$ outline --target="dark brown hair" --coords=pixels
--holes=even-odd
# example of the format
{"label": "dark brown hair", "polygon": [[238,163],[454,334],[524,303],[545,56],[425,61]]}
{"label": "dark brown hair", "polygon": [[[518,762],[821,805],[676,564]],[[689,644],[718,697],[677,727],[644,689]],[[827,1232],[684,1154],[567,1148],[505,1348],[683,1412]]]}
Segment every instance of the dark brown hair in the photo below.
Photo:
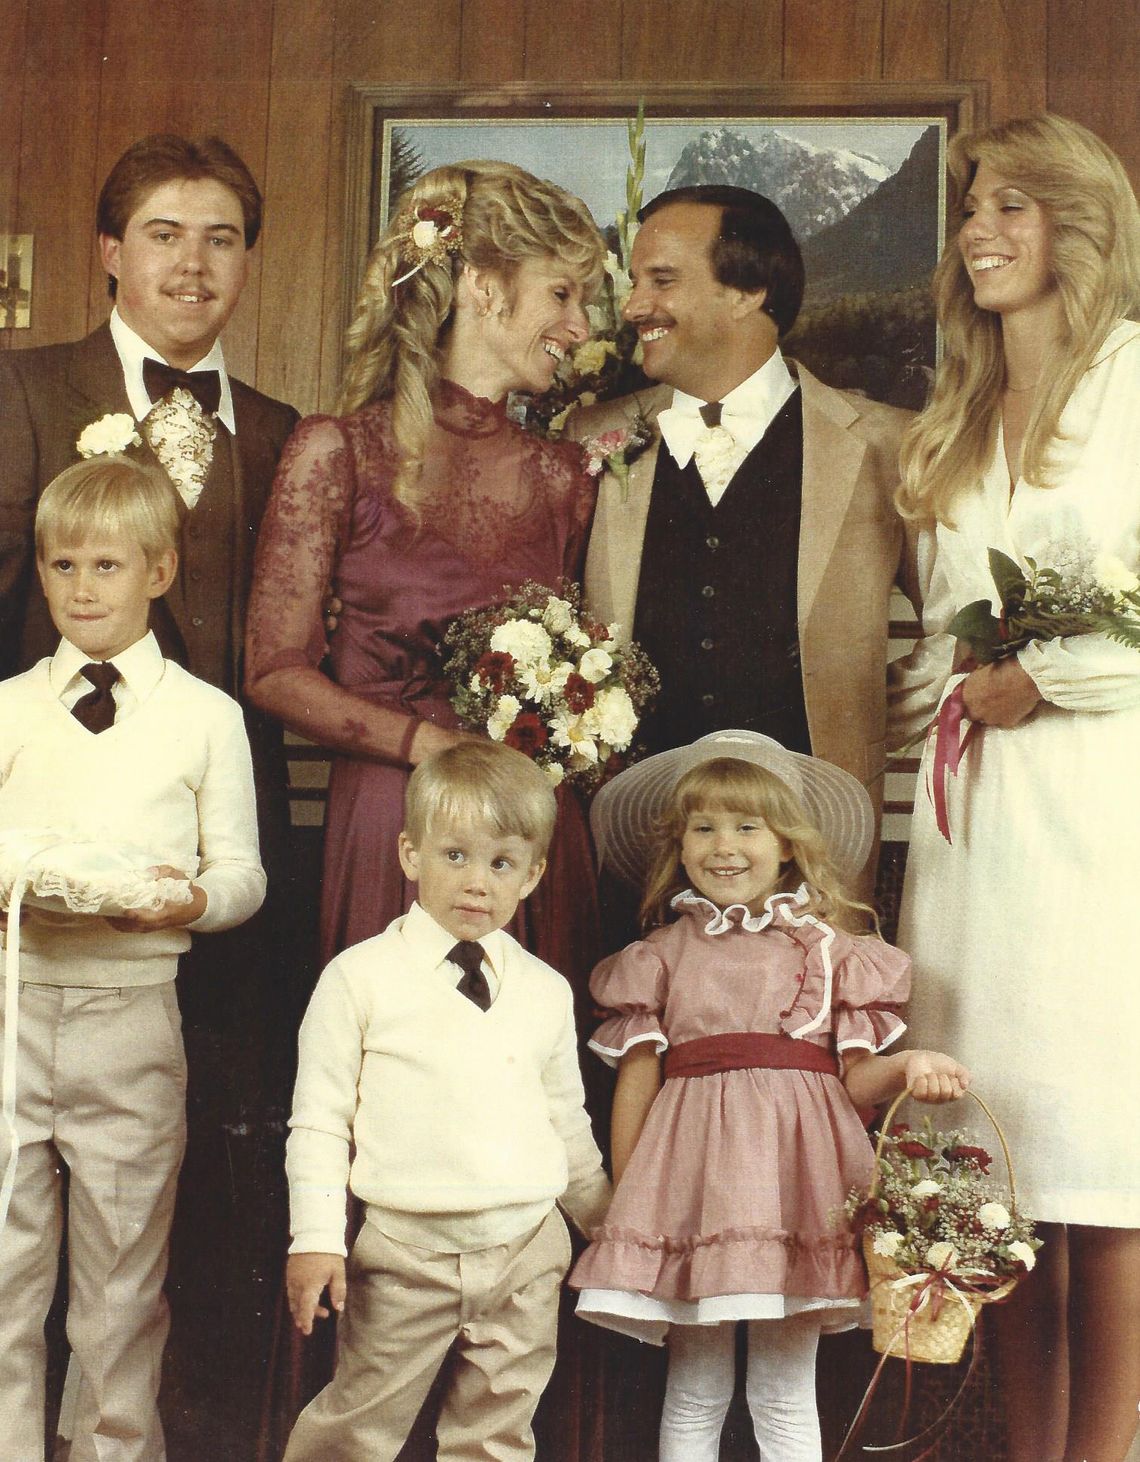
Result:
{"label": "dark brown hair", "polygon": [[722,216],[710,253],[712,272],[718,284],[752,293],[766,289],[764,311],[773,319],[781,336],[787,333],[796,320],[802,300],[805,276],[801,252],[788,222],[776,204],[764,196],[748,189],[725,185],[691,185],[668,190],[656,196],[640,210],[638,217],[641,223],[665,206],[687,203],[718,208]]}
{"label": "dark brown hair", "polygon": [[[239,200],[243,217],[245,248],[252,248],[261,229],[263,200],[255,180],[240,156],[220,138],[210,136],[195,142],[174,134],[151,134],[129,146],[113,166],[104,183],[96,207],[96,233],[122,240],[128,221],[147,194],[166,182],[212,180],[230,189]],[[110,276],[110,296],[115,297],[116,280]]]}

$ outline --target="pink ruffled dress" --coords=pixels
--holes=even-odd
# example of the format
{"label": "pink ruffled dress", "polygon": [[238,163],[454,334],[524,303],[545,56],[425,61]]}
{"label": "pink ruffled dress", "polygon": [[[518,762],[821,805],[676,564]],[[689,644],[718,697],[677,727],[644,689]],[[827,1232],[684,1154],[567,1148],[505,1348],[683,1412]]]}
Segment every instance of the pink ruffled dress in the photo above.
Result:
{"label": "pink ruffled dress", "polygon": [[[740,1319],[780,1318],[806,1310],[822,1311],[825,1331],[855,1325],[867,1285],[863,1264],[841,1210],[850,1188],[869,1182],[874,1151],[840,1078],[822,1070],[751,1068],[665,1079],[603,1223],[571,1275],[581,1317],[659,1345],[671,1324],[709,1324]],[[688,890],[672,902],[681,917],[598,965],[590,984],[595,999],[612,1013],[589,1043],[611,1065],[639,1042],[654,1042],[658,1051],[724,1033],[761,1032],[839,1053],[852,1048],[880,1052],[906,1029],[897,1011],[909,994],[909,958],[873,936],[849,936],[805,912],[806,892],[774,895],[756,917],[741,905],[723,910]]]}

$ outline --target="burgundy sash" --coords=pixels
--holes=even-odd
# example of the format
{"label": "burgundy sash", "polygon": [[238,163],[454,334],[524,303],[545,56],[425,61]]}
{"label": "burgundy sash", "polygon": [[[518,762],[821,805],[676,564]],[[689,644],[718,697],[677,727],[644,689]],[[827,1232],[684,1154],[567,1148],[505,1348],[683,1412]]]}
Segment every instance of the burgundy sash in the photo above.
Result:
{"label": "burgundy sash", "polygon": [[667,1048],[664,1063],[664,1078],[702,1076],[727,1071],[753,1068],[809,1070],[839,1076],[838,1059],[829,1049],[808,1041],[767,1033],[732,1032],[692,1040]]}

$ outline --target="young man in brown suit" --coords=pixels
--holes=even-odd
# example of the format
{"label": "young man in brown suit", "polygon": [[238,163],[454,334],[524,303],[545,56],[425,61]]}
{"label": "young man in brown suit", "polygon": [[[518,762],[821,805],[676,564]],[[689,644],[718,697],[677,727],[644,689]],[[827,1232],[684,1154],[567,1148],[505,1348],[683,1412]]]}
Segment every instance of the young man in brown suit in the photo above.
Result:
{"label": "young man in brown suit", "polygon": [[[91,449],[110,450],[134,437],[128,450],[157,458],[186,502],[176,580],[154,607],[151,623],[165,656],[240,700],[244,627],[255,540],[281,450],[298,417],[292,407],[263,395],[227,373],[219,336],[238,303],[262,220],[262,196],[245,163],[224,141],[157,134],[134,143],[115,163],[99,196],[95,230],[114,305],[110,319],[83,340],[0,354],[0,677],[26,668],[55,649],[54,632],[34,571],[33,524],[38,497],[49,481]],[[270,879],[270,901],[257,920],[190,955],[179,984],[189,1066],[189,1142],[175,1225],[170,1279],[176,1356],[172,1368],[185,1390],[216,1406],[222,1387],[236,1395],[258,1375],[266,1338],[244,1330],[270,1311],[280,1224],[266,1193],[280,1161],[267,1129],[274,1105],[283,1106],[301,998],[294,937],[282,912],[305,901],[282,895],[289,828],[282,728],[246,708],[246,721],[253,755],[262,857]],[[212,1336],[232,1334],[233,1347],[214,1345]],[[210,1270],[208,1288],[196,1277]]]}

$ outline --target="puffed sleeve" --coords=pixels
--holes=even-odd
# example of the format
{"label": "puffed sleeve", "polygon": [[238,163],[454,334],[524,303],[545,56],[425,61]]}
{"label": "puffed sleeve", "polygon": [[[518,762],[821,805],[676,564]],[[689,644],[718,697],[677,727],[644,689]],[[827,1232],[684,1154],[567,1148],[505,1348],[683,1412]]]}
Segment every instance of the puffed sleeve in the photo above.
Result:
{"label": "puffed sleeve", "polygon": [[590,991],[600,1006],[612,1012],[589,1040],[588,1045],[610,1066],[616,1066],[630,1048],[644,1042],[655,1042],[659,1055],[669,1044],[660,1023],[668,991],[667,971],[663,959],[649,941],[639,941],[599,963],[590,979]]}
{"label": "puffed sleeve", "polygon": [[796,919],[792,936],[803,950],[804,966],[795,1000],[781,1015],[780,1030],[796,1038],[812,1037],[831,1032],[838,1051],[855,1046],[877,1052],[901,1036],[906,1027],[899,1013],[910,992],[910,957],[874,936],[852,936],[810,916]]}
{"label": "puffed sleeve", "polygon": [[858,1047],[873,1052],[883,1050],[901,1036],[906,1028],[900,1012],[910,994],[911,960],[907,954],[871,934],[852,938],[837,963],[833,1002],[833,1031],[837,1051]]}

